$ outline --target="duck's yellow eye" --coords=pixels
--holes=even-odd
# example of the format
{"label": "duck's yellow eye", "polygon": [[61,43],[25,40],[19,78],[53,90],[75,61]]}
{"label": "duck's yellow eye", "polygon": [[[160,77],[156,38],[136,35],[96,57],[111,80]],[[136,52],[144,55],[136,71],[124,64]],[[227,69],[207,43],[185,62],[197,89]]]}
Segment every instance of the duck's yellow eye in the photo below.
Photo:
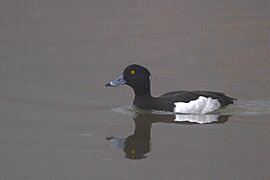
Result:
{"label": "duck's yellow eye", "polygon": [[133,75],[136,73],[135,70],[131,70],[130,73]]}

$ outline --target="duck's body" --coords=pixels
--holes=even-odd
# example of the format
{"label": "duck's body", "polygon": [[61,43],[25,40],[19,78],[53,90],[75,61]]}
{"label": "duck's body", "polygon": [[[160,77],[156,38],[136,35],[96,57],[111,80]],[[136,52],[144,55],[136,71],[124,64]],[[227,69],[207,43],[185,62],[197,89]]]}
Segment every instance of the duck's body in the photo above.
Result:
{"label": "duck's body", "polygon": [[227,105],[232,104],[235,99],[227,96],[224,94],[219,92],[205,91],[175,91],[166,93],[158,97],[153,97],[150,92],[150,72],[145,68],[141,66],[133,64],[127,67],[119,78],[113,81],[109,82],[106,86],[114,87],[119,85],[126,84],[133,88],[135,95],[133,103],[136,107],[143,109],[148,109],[165,111],[169,111],[178,113],[193,114],[205,114],[216,110]]}
{"label": "duck's body", "polygon": [[178,113],[205,114],[216,110],[227,105],[232,104],[234,99],[227,96],[222,93],[213,92],[209,91],[173,91],[175,92],[170,92],[162,95],[158,97],[154,97],[146,95],[136,95],[134,99],[133,104],[137,107],[143,109],[150,109],[157,110],[174,112]]}

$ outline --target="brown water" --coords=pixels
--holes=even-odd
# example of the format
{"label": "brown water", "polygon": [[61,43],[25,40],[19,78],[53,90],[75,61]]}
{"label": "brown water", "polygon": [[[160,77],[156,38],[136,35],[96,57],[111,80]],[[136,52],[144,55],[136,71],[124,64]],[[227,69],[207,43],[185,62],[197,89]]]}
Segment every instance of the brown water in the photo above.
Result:
{"label": "brown water", "polygon": [[[270,179],[270,173],[270,77],[270,0],[223,1],[195,1],[154,0],[144,1],[118,0],[66,1],[62,0],[50,1],[17,1],[0,1],[0,4],[0,124],[0,180],[81,179],[240,179]],[[152,75],[152,91],[155,96],[171,90],[196,89],[222,91],[231,96],[238,98],[237,104],[221,112],[222,116],[216,122],[201,125],[174,121],[175,117],[171,114],[153,113],[136,111],[130,107],[133,99],[133,92],[128,87],[105,88],[105,82],[118,76],[129,63],[138,63],[150,68]]]}

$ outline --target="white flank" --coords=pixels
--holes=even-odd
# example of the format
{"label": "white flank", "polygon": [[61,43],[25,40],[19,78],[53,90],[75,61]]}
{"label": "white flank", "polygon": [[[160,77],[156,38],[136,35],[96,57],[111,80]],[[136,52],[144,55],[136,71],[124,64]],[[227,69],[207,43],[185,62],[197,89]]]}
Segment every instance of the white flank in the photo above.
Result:
{"label": "white flank", "polygon": [[191,114],[205,114],[216,110],[220,108],[221,106],[218,100],[214,99],[213,99],[210,97],[207,98],[207,97],[200,96],[197,100],[194,100],[187,103],[183,102],[177,102],[173,103],[175,104],[174,112],[178,113]]}

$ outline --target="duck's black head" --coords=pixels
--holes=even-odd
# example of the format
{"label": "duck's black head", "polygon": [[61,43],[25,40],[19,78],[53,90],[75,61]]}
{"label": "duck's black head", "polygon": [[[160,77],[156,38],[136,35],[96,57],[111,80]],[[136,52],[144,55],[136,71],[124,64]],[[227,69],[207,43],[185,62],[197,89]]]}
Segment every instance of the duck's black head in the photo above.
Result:
{"label": "duck's black head", "polygon": [[105,86],[114,87],[125,84],[134,89],[135,95],[150,95],[150,78],[151,74],[150,74],[149,70],[142,66],[136,64],[132,64],[125,68],[122,75],[121,75],[115,80],[109,82]]}

